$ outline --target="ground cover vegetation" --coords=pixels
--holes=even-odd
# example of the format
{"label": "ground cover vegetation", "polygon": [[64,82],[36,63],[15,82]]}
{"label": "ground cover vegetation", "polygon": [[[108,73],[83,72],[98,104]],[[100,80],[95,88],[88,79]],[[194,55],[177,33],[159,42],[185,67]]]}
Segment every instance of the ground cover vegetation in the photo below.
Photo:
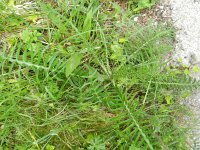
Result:
{"label": "ground cover vegetation", "polygon": [[178,101],[188,96],[188,92],[198,84],[187,76],[190,72],[187,67],[175,67],[167,65],[170,60],[164,61],[164,57],[172,48],[172,43],[174,36],[174,30],[161,24],[157,26],[149,24],[145,26],[136,25],[132,17],[137,11],[150,6],[144,1],[145,6],[138,2],[130,3],[129,8],[123,11],[116,1],[80,0],[36,1],[31,3],[10,0],[0,2],[0,32],[1,36],[0,53],[0,149],[31,150],[41,149],[52,150],[78,149],[101,150],[109,149],[134,150],[186,149],[186,129],[178,125],[178,121],[187,111]]}

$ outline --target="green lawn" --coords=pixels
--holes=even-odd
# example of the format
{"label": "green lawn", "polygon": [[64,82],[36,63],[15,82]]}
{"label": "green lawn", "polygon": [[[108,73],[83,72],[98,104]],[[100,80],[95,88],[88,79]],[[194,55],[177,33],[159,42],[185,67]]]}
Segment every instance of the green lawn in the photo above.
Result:
{"label": "green lawn", "polygon": [[189,91],[199,84],[189,78],[190,69],[185,66],[179,67],[168,65],[170,60],[164,61],[164,57],[173,49],[174,29],[168,26],[162,25],[155,26],[150,23],[146,25],[139,25],[134,22],[132,16],[142,8],[150,7],[152,4],[141,6],[143,4],[129,2],[128,9],[124,10],[115,2],[103,0],[57,0],[57,2],[42,0],[31,4],[27,3],[22,5],[11,0],[7,1],[1,0],[0,5],[0,80],[0,150],[35,150],[39,149],[50,150],[81,150],[85,149],[92,150],[175,150],[187,150],[186,143],[187,129],[179,124],[182,117],[187,114],[188,110],[178,102],[189,95]]}

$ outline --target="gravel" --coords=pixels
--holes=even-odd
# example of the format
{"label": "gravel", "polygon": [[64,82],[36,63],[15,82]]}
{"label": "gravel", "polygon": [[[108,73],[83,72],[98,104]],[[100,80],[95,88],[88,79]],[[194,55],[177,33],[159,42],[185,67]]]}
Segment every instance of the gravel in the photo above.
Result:
{"label": "gravel", "polygon": [[[174,26],[177,30],[176,35],[176,42],[174,48],[174,53],[173,57],[175,63],[177,60],[181,60],[182,64],[190,67],[191,68],[194,66],[200,68],[200,0],[167,0],[170,5],[171,9],[171,18]],[[184,104],[191,108],[191,109],[193,113],[193,118],[187,119],[190,121],[194,121],[195,119],[195,122],[191,123],[191,135],[190,141],[194,141],[192,143],[192,148],[190,149],[196,150],[200,150],[200,95],[200,90],[195,90],[189,98],[183,101],[183,105]],[[196,73],[192,72],[191,76],[198,80],[200,80],[200,71]]]}
{"label": "gravel", "polygon": [[175,49],[176,53],[176,58],[182,58],[184,64],[191,65],[200,63],[200,0],[197,1],[193,0],[171,0],[172,15],[171,16],[175,27],[178,29],[176,38],[177,42]]}
{"label": "gravel", "polygon": [[[172,59],[174,65],[180,65],[187,66],[190,70],[190,76],[197,80],[200,80],[200,0],[160,0],[160,2],[150,10],[145,10],[138,16],[135,19],[136,22],[144,24],[150,20],[154,20],[155,23],[162,22],[169,24],[174,26],[176,30],[176,38],[174,44],[174,50],[170,56]],[[187,126],[191,129],[188,135],[188,140],[187,142],[189,146],[188,149],[196,150],[200,150],[200,89],[192,92],[191,96],[185,100],[182,100],[182,104],[187,106],[191,109],[193,116],[191,117],[186,116],[184,117],[181,125]],[[199,72],[194,72],[193,69],[194,66],[199,69]]]}

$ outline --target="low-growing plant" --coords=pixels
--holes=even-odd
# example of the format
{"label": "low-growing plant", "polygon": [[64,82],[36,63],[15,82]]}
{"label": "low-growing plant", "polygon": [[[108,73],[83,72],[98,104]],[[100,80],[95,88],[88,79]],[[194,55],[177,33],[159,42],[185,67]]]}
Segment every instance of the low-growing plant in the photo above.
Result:
{"label": "low-growing plant", "polygon": [[[9,32],[5,40],[0,46],[0,92],[0,149],[45,149],[49,150],[56,149],[89,149],[93,150],[114,149],[125,149],[129,150],[144,149],[186,149],[186,129],[178,125],[177,118],[183,116],[187,111],[179,102],[187,92],[199,84],[187,76],[184,71],[172,66],[167,66],[167,60],[163,62],[163,57],[172,49],[173,31],[170,27],[160,25],[136,26],[129,16],[120,11],[114,10],[119,8],[116,3],[109,3],[103,4],[95,0],[73,0],[48,3],[44,1],[37,1],[35,10],[38,14],[38,22],[32,22],[25,28],[16,27],[19,33],[11,36]],[[104,10],[109,6],[109,11]],[[113,22],[108,26],[108,21]]]}
{"label": "low-growing plant", "polygon": [[152,7],[154,4],[155,6],[155,3],[159,0],[128,0],[128,8],[130,8],[135,12],[137,12],[144,9]]}

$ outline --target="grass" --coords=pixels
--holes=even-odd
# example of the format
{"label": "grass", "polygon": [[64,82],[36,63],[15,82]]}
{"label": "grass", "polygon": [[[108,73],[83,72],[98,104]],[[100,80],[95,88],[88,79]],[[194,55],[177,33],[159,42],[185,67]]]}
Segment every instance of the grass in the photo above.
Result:
{"label": "grass", "polygon": [[14,4],[10,1],[10,5],[5,1],[1,1],[0,31],[2,39],[0,55],[1,80],[0,85],[0,148],[21,150],[32,149],[60,150],[73,149],[103,150],[108,149],[138,150],[148,149],[152,150],[163,149],[187,149],[186,144],[187,129],[179,125],[178,118],[186,114],[186,108],[178,103],[187,96],[188,91],[199,85],[187,76],[188,72],[187,68],[178,68],[174,66],[167,66],[168,62],[163,61],[164,56],[172,49],[172,41],[174,37],[173,29],[164,25],[154,26],[150,24],[145,26],[137,26],[131,18],[132,11],[129,9],[123,12],[117,3],[113,2],[91,0],[61,1],[55,2],[36,1],[36,3],[28,4],[18,11]]}
{"label": "grass", "polygon": [[130,10],[130,8],[135,12],[137,12],[147,8],[150,8],[157,3],[155,2],[158,2],[158,0],[128,0],[128,6]]}

